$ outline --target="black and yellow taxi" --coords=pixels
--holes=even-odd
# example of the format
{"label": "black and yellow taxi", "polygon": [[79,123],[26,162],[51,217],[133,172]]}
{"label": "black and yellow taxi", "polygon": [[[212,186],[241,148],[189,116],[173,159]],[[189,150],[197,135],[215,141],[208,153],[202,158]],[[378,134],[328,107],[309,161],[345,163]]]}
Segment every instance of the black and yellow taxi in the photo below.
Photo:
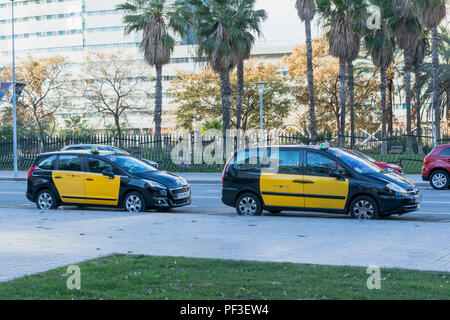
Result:
{"label": "black and yellow taxi", "polygon": [[353,218],[373,219],[394,214],[405,214],[419,209],[422,195],[411,180],[388,171],[384,171],[370,162],[344,150],[330,147],[328,143],[324,143],[319,146],[284,146],[241,149],[233,154],[225,167],[223,174],[222,202],[229,206],[235,207],[239,215],[261,215],[264,209],[274,214],[283,211],[312,211],[332,213],[350,214]]}
{"label": "black and yellow taxi", "polygon": [[56,209],[59,205],[100,206],[121,207],[130,212],[142,212],[148,209],[160,209],[165,210],[175,207],[189,205],[191,201],[191,193],[190,186],[184,178],[162,171],[139,159],[130,155],[112,152],[100,151],[95,149],[87,151],[63,151],[38,155],[28,173],[28,182],[26,195],[29,200],[36,203],[39,209]]}

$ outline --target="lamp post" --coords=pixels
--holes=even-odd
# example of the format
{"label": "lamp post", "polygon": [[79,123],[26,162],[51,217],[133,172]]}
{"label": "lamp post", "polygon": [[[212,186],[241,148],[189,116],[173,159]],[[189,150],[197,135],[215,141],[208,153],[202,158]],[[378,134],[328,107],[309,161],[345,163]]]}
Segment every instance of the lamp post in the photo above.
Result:
{"label": "lamp post", "polygon": [[14,18],[14,0],[11,0],[12,14],[12,49],[13,71],[13,75],[12,84],[13,96],[12,100],[13,108],[13,146],[14,168],[14,177],[16,178],[18,177],[17,152],[17,136],[16,115],[17,117],[16,110],[16,76],[15,71],[16,73],[15,66],[15,41]]}
{"label": "lamp post", "polygon": [[258,82],[254,82],[255,86],[256,84],[259,90],[260,100],[260,143],[262,144],[264,140],[263,121],[263,99],[264,89],[265,85],[269,82],[260,81]]}

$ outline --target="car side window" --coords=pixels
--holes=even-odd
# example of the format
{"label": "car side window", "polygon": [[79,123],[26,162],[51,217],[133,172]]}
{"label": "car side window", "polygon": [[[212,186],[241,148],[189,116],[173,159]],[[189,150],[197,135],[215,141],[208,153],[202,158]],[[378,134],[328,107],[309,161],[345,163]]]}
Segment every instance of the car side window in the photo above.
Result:
{"label": "car side window", "polygon": [[296,150],[282,150],[280,151],[272,151],[270,158],[270,167],[274,168],[278,168],[277,173],[280,174],[301,174],[300,161],[300,151]]}
{"label": "car side window", "polygon": [[56,163],[57,155],[49,157],[48,158],[40,159],[37,165],[37,167],[38,167],[43,170],[54,170],[56,167]]}
{"label": "car side window", "polygon": [[81,171],[82,165],[82,160],[81,156],[67,155],[60,155],[59,158],[59,163],[58,170],[63,171]]}
{"label": "car side window", "polygon": [[337,170],[337,162],[328,157],[318,153],[312,152],[307,152],[306,167],[306,174],[317,176],[330,176],[331,171]]}
{"label": "car side window", "polygon": [[88,171],[94,173],[99,173],[101,174],[106,169],[112,170],[113,169],[111,165],[108,163],[102,160],[95,158],[90,157],[89,159],[88,157]]}
{"label": "car side window", "polygon": [[439,156],[450,156],[450,148],[448,148],[444,149],[444,150],[440,152]]}

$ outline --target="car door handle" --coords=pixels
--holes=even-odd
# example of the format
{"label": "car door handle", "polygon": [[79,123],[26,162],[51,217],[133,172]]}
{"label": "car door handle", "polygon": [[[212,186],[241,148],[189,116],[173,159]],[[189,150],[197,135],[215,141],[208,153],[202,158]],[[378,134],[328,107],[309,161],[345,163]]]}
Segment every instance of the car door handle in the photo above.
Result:
{"label": "car door handle", "polygon": [[53,178],[58,179],[62,179],[62,177],[60,176],[56,176]]}
{"label": "car door handle", "polygon": [[90,181],[94,181],[94,179],[88,178],[85,180]]}
{"label": "car door handle", "polygon": [[313,181],[305,180],[293,180],[292,182],[296,183],[307,184],[314,184],[314,183]]}

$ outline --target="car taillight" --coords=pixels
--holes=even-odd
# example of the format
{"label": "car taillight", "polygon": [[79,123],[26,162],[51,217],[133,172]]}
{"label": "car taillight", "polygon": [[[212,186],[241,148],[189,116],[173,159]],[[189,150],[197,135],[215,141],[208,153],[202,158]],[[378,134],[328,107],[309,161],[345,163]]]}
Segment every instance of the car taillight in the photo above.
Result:
{"label": "car taillight", "polygon": [[426,157],[424,160],[424,164],[426,164],[430,162],[431,158],[430,157]]}
{"label": "car taillight", "polygon": [[30,178],[31,174],[34,170],[38,169],[38,167],[31,167],[28,172],[28,180]]}
{"label": "car taillight", "polygon": [[223,184],[224,180],[225,173],[230,162],[234,157],[235,156],[231,156],[227,162],[224,168],[222,176],[222,182]]}

